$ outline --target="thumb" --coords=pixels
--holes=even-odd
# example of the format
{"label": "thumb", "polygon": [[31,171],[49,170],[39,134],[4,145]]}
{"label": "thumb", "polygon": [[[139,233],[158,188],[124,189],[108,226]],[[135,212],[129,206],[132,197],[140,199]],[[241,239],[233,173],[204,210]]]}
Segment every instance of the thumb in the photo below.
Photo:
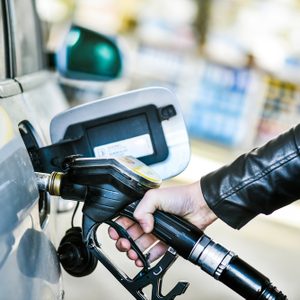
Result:
{"label": "thumb", "polygon": [[139,223],[145,233],[149,233],[153,230],[154,224],[154,219],[153,214],[157,208],[157,205],[154,197],[151,197],[151,191],[153,190],[149,190],[142,199],[137,206],[134,212],[134,217]]}

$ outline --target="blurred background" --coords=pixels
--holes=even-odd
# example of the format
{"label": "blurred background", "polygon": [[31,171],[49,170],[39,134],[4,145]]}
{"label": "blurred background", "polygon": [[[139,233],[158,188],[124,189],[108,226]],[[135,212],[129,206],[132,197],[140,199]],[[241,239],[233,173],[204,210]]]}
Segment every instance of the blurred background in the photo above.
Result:
{"label": "blurred background", "polygon": [[[165,185],[180,184],[196,181],[203,175],[231,161],[240,154],[264,143],[299,122],[300,116],[300,0],[163,0],[37,0],[38,13],[43,21],[45,42],[49,51],[55,51],[62,42],[71,25],[76,24],[109,36],[116,41],[122,52],[123,72],[119,78],[104,82],[82,82],[60,78],[60,83],[71,105],[76,105],[129,90],[152,86],[166,86],[178,96],[191,140],[192,152],[190,164],[184,172]],[[300,299],[300,289],[298,285],[300,244],[300,203],[296,203],[278,211],[271,216],[260,216],[240,231],[234,231],[219,221],[206,231],[212,237],[237,253],[272,279],[292,299]],[[64,273],[66,299],[132,299],[129,295],[103,267],[98,267],[96,272],[84,279],[72,278]],[[181,299],[240,299],[235,294],[193,266],[180,260],[171,270],[166,285],[171,287],[177,279],[186,279],[192,285]],[[132,263],[127,261],[125,256],[115,252],[112,257],[127,268],[132,269]],[[60,222],[69,222],[69,215],[62,213]],[[111,243],[107,251],[112,252],[114,247]],[[110,243],[104,233],[106,243]]]}

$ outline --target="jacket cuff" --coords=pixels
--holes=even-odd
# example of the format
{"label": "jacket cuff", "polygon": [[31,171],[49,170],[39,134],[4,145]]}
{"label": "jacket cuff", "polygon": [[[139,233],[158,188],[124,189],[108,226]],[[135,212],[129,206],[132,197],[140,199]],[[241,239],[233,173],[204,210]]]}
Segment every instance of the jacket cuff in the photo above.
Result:
{"label": "jacket cuff", "polygon": [[[213,172],[201,178],[200,182],[203,195],[205,200],[207,204],[210,208],[217,216],[219,218],[234,229],[240,229],[255,217],[259,214],[249,210],[242,206],[238,205],[234,199],[226,198],[220,199],[219,191],[216,187],[216,184],[214,174],[217,172]],[[234,195],[231,196],[234,197]]]}

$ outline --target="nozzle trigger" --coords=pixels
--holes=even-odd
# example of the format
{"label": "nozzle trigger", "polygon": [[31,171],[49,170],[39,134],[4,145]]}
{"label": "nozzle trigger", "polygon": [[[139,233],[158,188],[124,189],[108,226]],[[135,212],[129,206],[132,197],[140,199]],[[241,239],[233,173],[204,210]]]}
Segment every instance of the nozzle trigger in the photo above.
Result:
{"label": "nozzle trigger", "polygon": [[150,299],[144,294],[143,289],[147,286],[152,285],[152,291],[151,300],[172,300],[176,297],[184,293],[190,283],[186,282],[178,282],[172,290],[166,295],[162,295],[162,285],[163,277],[167,271],[178,257],[174,249],[169,248],[165,255],[160,260],[156,265],[151,268],[147,260],[130,236],[126,230],[118,224],[111,221],[106,223],[114,227],[121,236],[127,238],[136,249],[134,250],[140,253],[140,258],[143,257],[144,268],[133,278],[130,278],[127,274],[122,271],[115,265],[111,261],[101,248],[100,243],[98,242],[96,233],[97,229],[101,224],[94,221],[84,214],[83,221],[83,239],[88,249],[111,273],[137,300],[145,300]]}
{"label": "nozzle trigger", "polygon": [[148,270],[150,267],[148,260],[148,256],[147,255],[145,256],[128,233],[122,226],[117,223],[113,221],[107,221],[106,223],[116,230],[120,237],[126,238],[130,243],[131,244],[131,248],[136,252],[140,260],[142,261],[144,270]]}

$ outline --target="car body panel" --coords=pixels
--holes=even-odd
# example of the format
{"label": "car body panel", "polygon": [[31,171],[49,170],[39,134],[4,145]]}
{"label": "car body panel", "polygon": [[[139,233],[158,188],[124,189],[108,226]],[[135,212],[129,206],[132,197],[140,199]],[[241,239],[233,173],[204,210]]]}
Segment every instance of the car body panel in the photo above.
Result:
{"label": "car body panel", "polygon": [[0,190],[1,194],[0,201],[1,208],[0,215],[0,268],[1,294],[0,298],[7,299],[59,299],[58,283],[60,279],[59,274],[59,266],[55,254],[54,246],[50,244],[50,242],[45,233],[40,229],[38,209],[38,199],[39,195],[36,187],[34,175],[30,159],[24,145],[17,132],[14,131],[13,137],[4,145],[0,148],[0,167],[1,171],[0,176]]}
{"label": "car body panel", "polygon": [[55,236],[55,208],[49,217],[51,221],[42,229],[40,223],[38,201],[39,195],[35,181],[35,176],[31,161],[18,129],[18,124],[24,120],[29,121],[39,134],[44,145],[47,141],[49,121],[59,110],[67,107],[61,92],[49,73],[47,78],[43,72],[44,84],[39,81],[39,87],[30,89],[22,94],[0,99],[0,115],[2,120],[0,134],[1,138],[0,151],[0,190],[1,194],[0,201],[1,206],[0,215],[0,266],[1,298],[6,299],[60,299],[62,295],[62,290],[59,264],[54,246]]}
{"label": "car body panel", "polygon": [[66,101],[63,93],[59,86],[58,86],[56,77],[51,73],[46,71],[42,71],[31,75],[26,75],[22,77],[17,77],[16,79],[20,84],[22,88],[23,92],[23,99],[27,108],[30,112],[32,118],[34,118],[37,124],[35,127],[36,131],[38,132],[44,143],[49,144],[50,142],[49,126],[50,122],[55,115],[63,110],[67,109],[68,105]]}
{"label": "car body panel", "polygon": [[[55,75],[45,70],[42,58],[42,48],[40,36],[38,36],[39,26],[35,15],[33,0],[1,0],[0,5],[0,137],[0,271],[0,299],[63,299],[63,293],[60,267],[56,251],[56,200],[52,199],[50,212],[46,211],[45,219],[40,218],[40,195],[35,180],[35,175],[32,163],[19,129],[20,123],[26,121],[34,130],[40,146],[50,143],[49,134],[49,124],[54,115],[67,108],[68,104],[57,82]],[[21,26],[24,22],[27,26]],[[28,17],[34,19],[29,21]]]}

